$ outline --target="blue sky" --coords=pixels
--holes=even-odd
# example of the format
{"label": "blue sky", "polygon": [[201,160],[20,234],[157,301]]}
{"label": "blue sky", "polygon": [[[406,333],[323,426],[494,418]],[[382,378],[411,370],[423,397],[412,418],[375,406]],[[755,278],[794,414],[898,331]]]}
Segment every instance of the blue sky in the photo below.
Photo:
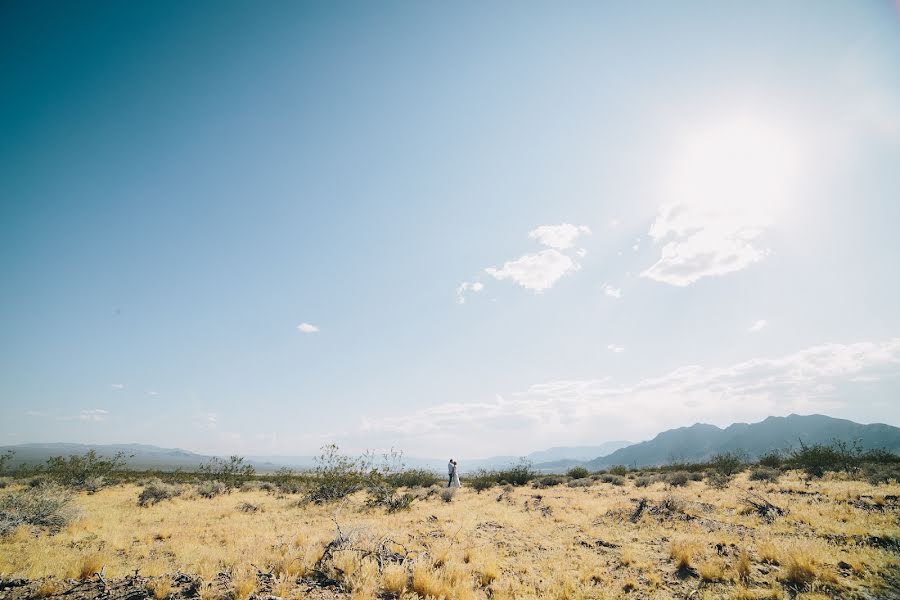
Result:
{"label": "blue sky", "polygon": [[397,447],[417,456],[519,454],[550,446],[644,439],[663,429],[704,421],[721,425],[799,411],[900,425],[900,237],[900,15],[891,2],[617,3],[95,3],[40,4],[13,1],[0,8],[0,329],[0,444],[47,441],[151,443],[207,452],[304,455],[331,441],[351,450]]}

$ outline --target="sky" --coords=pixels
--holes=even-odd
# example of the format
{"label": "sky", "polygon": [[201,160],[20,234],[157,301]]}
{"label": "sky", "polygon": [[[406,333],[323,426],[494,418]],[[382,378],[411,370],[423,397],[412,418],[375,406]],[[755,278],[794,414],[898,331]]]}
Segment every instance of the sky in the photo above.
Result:
{"label": "sky", "polygon": [[394,447],[419,457],[517,455],[544,448],[650,438],[661,430],[703,422],[721,426],[776,415],[821,413],[862,422],[900,423],[900,8],[893,2],[461,2],[91,2],[35,3],[22,0],[0,3],[0,445],[32,442],[147,443],[202,452],[281,455],[311,454],[328,442],[351,452]]}

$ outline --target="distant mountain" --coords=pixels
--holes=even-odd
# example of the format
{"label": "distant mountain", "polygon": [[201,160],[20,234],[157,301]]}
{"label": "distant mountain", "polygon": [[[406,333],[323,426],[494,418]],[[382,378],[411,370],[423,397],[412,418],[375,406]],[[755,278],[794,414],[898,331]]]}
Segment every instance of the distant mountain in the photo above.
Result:
{"label": "distant mountain", "polygon": [[597,446],[554,447],[549,449],[533,452],[527,455],[527,458],[536,464],[557,461],[587,461],[605,456],[615,451],[633,444],[631,442],[623,441],[609,441]]}
{"label": "distant mountain", "polygon": [[900,453],[900,428],[882,424],[872,424],[866,425],[822,415],[803,416],[793,414],[786,417],[769,417],[757,424],[735,423],[724,429],[708,424],[697,424],[660,433],[652,440],[625,447],[610,454],[584,463],[587,468],[594,470],[620,465],[641,467],[661,465],[677,461],[698,462],[709,459],[713,454],[731,451],[745,451],[752,459],[772,450],[782,450],[798,446],[801,439],[806,444],[829,443],[836,439],[848,442],[858,439],[864,449],[884,448]]}
{"label": "distant mountain", "polygon": [[93,448],[101,457],[110,458],[120,451],[131,457],[126,461],[129,467],[137,469],[193,469],[212,458],[177,448],[172,449],[143,444],[125,444],[91,445],[67,443],[31,443],[0,448],[0,452],[7,450],[16,451],[10,466],[14,467],[24,464],[40,464],[54,456],[67,456],[75,454],[83,454]]}

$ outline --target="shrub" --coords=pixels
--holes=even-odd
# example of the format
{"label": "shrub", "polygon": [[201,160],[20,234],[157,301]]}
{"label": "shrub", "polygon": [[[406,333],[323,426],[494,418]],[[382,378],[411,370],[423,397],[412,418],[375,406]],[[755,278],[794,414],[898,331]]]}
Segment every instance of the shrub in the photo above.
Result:
{"label": "shrub", "polygon": [[567,471],[566,475],[572,479],[582,479],[587,478],[591,475],[587,468],[578,466],[572,468]]}
{"label": "shrub", "polygon": [[607,473],[601,475],[599,479],[602,482],[611,484],[615,486],[620,486],[624,485],[625,479],[623,476],[611,473]]}
{"label": "shrub", "polygon": [[638,476],[634,481],[635,486],[640,488],[649,486],[653,483],[655,483],[657,479],[655,477],[646,475]]}
{"label": "shrub", "polygon": [[724,489],[728,486],[732,479],[730,475],[725,475],[716,471],[711,471],[707,477],[707,484],[716,489]]}
{"label": "shrub", "polygon": [[537,473],[534,471],[532,462],[523,457],[517,464],[506,469],[503,469],[496,472],[496,482],[503,482],[518,486],[523,486],[536,477]]}
{"label": "shrub", "polygon": [[557,486],[567,481],[565,477],[556,475],[551,475],[536,479],[532,482],[532,486],[536,488],[547,488]]}
{"label": "shrub", "polygon": [[222,483],[218,481],[206,481],[197,485],[196,490],[197,494],[205,498],[213,498],[226,492],[227,490],[226,486]]}
{"label": "shrub", "polygon": [[337,445],[331,444],[322,447],[322,454],[316,458],[317,464],[312,482],[312,488],[306,496],[306,500],[319,504],[336,501],[364,488],[369,479],[369,474],[371,470],[364,459],[353,459],[340,453]]}
{"label": "shrub", "polygon": [[0,455],[0,474],[1,476],[4,472],[7,464],[11,462],[16,452],[12,450],[7,450]]}
{"label": "shrub", "polygon": [[589,477],[584,477],[586,478],[574,479],[568,482],[568,486],[572,488],[581,487],[590,487],[595,483],[593,479]]}
{"label": "shrub", "polygon": [[390,484],[395,487],[404,487],[408,488],[419,487],[429,487],[444,481],[434,473],[425,469],[409,469],[388,475],[387,479]]}
{"label": "shrub", "polygon": [[782,467],[784,459],[780,451],[774,450],[764,454],[759,457],[758,464],[761,466],[777,469]]}
{"label": "shrub", "polygon": [[608,472],[614,475],[622,476],[624,477],[628,472],[628,468],[623,465],[614,465],[608,469]]}
{"label": "shrub", "polygon": [[143,507],[153,505],[163,500],[171,499],[181,495],[182,491],[180,486],[164,483],[157,479],[146,484],[138,497],[138,505]]}
{"label": "shrub", "polygon": [[792,451],[789,456],[789,463],[792,467],[802,470],[808,477],[815,478],[821,477],[826,472],[834,472],[838,471],[853,472],[857,470],[861,462],[862,451],[858,442],[849,443],[835,439],[831,445],[821,444],[805,445],[801,439],[799,448]]}
{"label": "shrub", "polygon": [[448,503],[452,501],[455,496],[457,488],[454,487],[442,488],[439,494],[443,501]]}
{"label": "shrub", "polygon": [[686,485],[690,479],[690,474],[685,471],[677,471],[669,473],[665,476],[665,482],[669,485],[673,487],[681,487]]}
{"label": "shrub", "polygon": [[730,477],[742,471],[747,461],[747,456],[742,452],[737,451],[733,452],[726,452],[713,455],[710,460],[710,465],[718,474],[726,477]]}
{"label": "shrub", "polygon": [[28,525],[48,529],[52,532],[56,532],[77,516],[77,510],[70,505],[72,497],[71,493],[56,485],[51,485],[29,488],[0,495],[0,538],[22,525]]}
{"label": "shrub", "polygon": [[220,482],[229,489],[234,489],[239,488],[249,479],[255,475],[255,469],[252,465],[244,464],[244,458],[236,455],[231,455],[227,461],[216,457],[201,465],[198,469],[198,474],[207,480]]}
{"label": "shrub", "polygon": [[249,502],[242,502],[237,506],[237,510],[241,512],[248,513],[255,513],[261,511],[258,505],[253,504]]}
{"label": "shrub", "polygon": [[752,481],[777,482],[780,476],[780,471],[777,469],[765,466],[758,466],[750,471],[749,478]]}
{"label": "shrub", "polygon": [[51,457],[40,470],[41,474],[46,478],[60,485],[84,489],[90,484],[93,485],[102,484],[103,479],[126,465],[126,457],[124,452],[118,452],[111,458],[104,458],[98,455],[96,451],[92,449],[83,455],[70,455],[67,459],[61,456]]}
{"label": "shrub", "polygon": [[365,504],[370,507],[385,507],[388,513],[392,513],[401,510],[408,510],[416,497],[411,493],[397,494],[396,489],[388,485],[383,484],[370,486],[368,489],[369,496]]}
{"label": "shrub", "polygon": [[477,492],[479,493],[482,491],[489,489],[498,483],[495,473],[484,470],[479,470],[472,476],[466,479],[466,484]]}
{"label": "shrub", "polygon": [[897,465],[879,464],[866,465],[864,473],[868,482],[873,485],[884,483],[889,483],[892,481],[900,481],[900,469]]}

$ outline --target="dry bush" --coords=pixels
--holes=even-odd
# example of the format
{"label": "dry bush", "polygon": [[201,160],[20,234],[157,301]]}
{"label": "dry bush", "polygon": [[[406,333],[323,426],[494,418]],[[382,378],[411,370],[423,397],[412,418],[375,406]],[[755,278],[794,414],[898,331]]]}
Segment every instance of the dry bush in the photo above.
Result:
{"label": "dry bush", "polygon": [[224,483],[217,481],[206,481],[196,485],[196,491],[197,495],[210,499],[225,493],[227,489]]}
{"label": "dry bush", "polygon": [[78,578],[84,580],[89,578],[100,572],[106,561],[106,557],[101,553],[95,552],[86,555],[82,557],[78,568]]}
{"label": "dry bush", "polygon": [[675,563],[677,569],[692,569],[701,550],[700,545],[696,540],[685,538],[679,538],[671,542],[670,547],[670,557]]}
{"label": "dry bush", "polygon": [[587,478],[574,479],[568,482],[568,487],[574,488],[581,487],[589,487],[594,485],[594,480],[589,477],[585,477]]}
{"label": "dry bush", "polygon": [[599,480],[604,483],[609,483],[615,486],[620,486],[624,485],[626,480],[624,476],[613,473],[606,473],[600,475]]}
{"label": "dry bush", "polygon": [[42,582],[34,593],[34,596],[38,598],[46,598],[60,595],[64,588],[63,583],[55,579],[47,579]]}
{"label": "dry bush", "polygon": [[500,570],[496,561],[492,558],[486,558],[481,561],[476,570],[478,582],[482,587],[486,587],[500,577]]}
{"label": "dry bush", "polygon": [[656,482],[657,478],[653,476],[646,475],[642,475],[635,478],[634,483],[635,487],[641,488],[646,487]]}
{"label": "dry bush", "polygon": [[163,600],[171,595],[173,590],[170,579],[167,577],[158,577],[160,578],[155,578],[149,582],[146,587],[147,591],[157,600]]}
{"label": "dry bush", "polygon": [[709,560],[699,564],[697,571],[702,581],[713,582],[723,581],[725,578],[725,568],[721,561],[717,560]]}
{"label": "dry bush", "polygon": [[165,483],[158,479],[156,479],[147,483],[142,490],[138,497],[138,505],[143,507],[153,505],[163,500],[168,500],[180,496],[183,489],[179,486]]}
{"label": "dry bush", "polygon": [[33,526],[47,529],[54,533],[78,516],[78,511],[72,504],[72,494],[61,487],[53,484],[43,484],[39,486],[5,493],[0,498],[0,537],[4,537],[22,525]]}
{"label": "dry bush", "polygon": [[749,480],[754,481],[763,481],[773,483],[777,482],[781,474],[780,470],[773,468],[764,466],[760,466],[751,470],[749,476]]}
{"label": "dry bush", "polygon": [[746,550],[741,550],[737,555],[734,562],[734,567],[737,579],[741,581],[745,581],[749,579],[752,570],[752,566],[749,554]]}
{"label": "dry bush", "polygon": [[406,568],[400,565],[394,564],[390,564],[385,567],[381,576],[381,589],[388,593],[398,595],[405,591],[408,583],[408,574]]}
{"label": "dry bush", "polygon": [[440,497],[444,502],[448,503],[452,501],[455,497],[457,488],[453,487],[448,488],[443,488],[439,493]]}
{"label": "dry bush", "polygon": [[448,596],[445,584],[430,566],[423,562],[418,562],[412,567],[411,585],[411,589],[420,596],[424,598],[430,597],[437,598],[447,597]]}
{"label": "dry bush", "polygon": [[782,580],[798,588],[803,589],[807,587],[819,577],[820,567],[811,552],[806,548],[795,546],[786,551],[781,562],[783,567]]}
{"label": "dry bush", "polygon": [[691,474],[686,471],[675,471],[667,474],[665,477],[665,482],[672,487],[683,487],[691,480]]}

